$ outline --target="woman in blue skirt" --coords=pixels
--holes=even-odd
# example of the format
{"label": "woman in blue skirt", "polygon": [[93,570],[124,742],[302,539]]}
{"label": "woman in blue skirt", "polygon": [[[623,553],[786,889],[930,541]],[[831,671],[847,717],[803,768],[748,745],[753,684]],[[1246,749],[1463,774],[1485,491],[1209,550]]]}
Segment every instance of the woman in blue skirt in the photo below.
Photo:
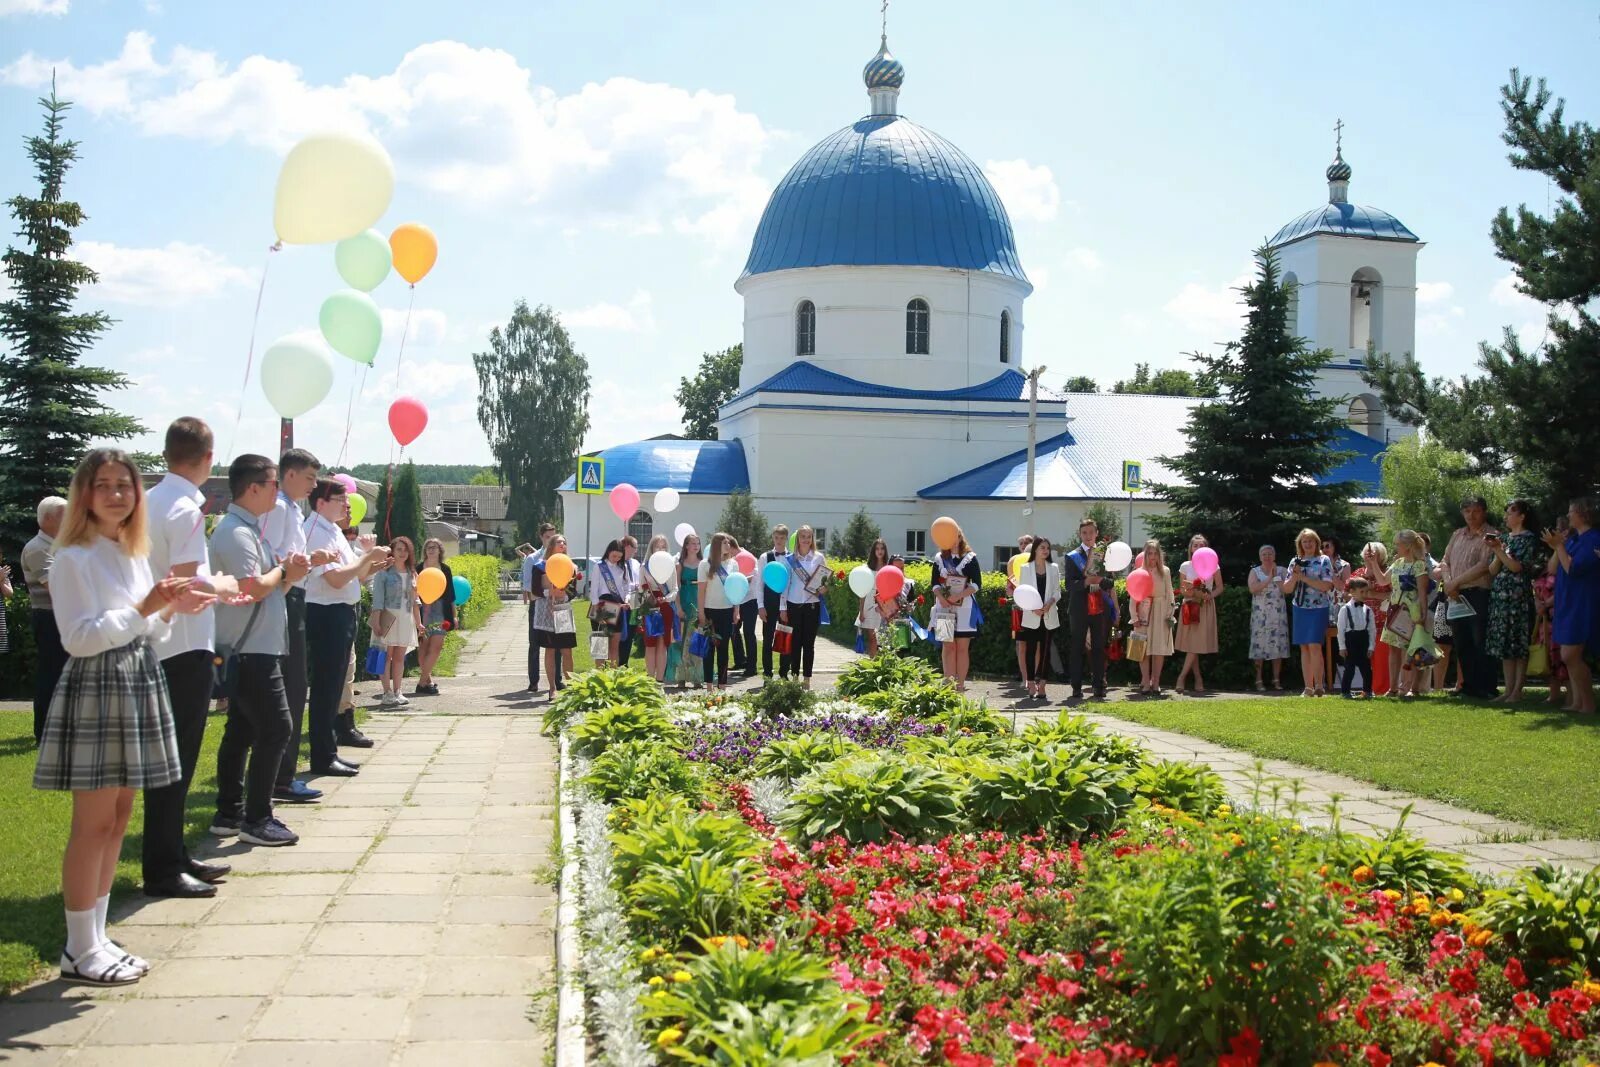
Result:
{"label": "woman in blue skirt", "polygon": [[1296,553],[1282,588],[1292,601],[1292,643],[1299,647],[1305,696],[1325,696],[1323,646],[1335,569],[1328,556],[1321,553],[1321,540],[1315,530],[1303,529],[1296,539]]}

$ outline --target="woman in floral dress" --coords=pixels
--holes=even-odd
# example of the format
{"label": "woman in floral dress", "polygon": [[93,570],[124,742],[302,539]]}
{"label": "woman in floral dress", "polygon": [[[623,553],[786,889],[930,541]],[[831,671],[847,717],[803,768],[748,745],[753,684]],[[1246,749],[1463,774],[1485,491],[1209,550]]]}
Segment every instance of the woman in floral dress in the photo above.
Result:
{"label": "woman in floral dress", "polygon": [[1528,502],[1515,499],[1507,506],[1504,525],[1508,532],[1502,537],[1493,537],[1488,543],[1496,555],[1490,565],[1492,578],[1485,654],[1502,660],[1506,690],[1496,701],[1514,705],[1520,700],[1527,673],[1529,648],[1534,622],[1533,579],[1538,572],[1539,542],[1532,530]]}
{"label": "woman in floral dress", "polygon": [[1248,577],[1248,585],[1252,595],[1249,655],[1255,666],[1255,689],[1264,692],[1263,671],[1264,661],[1272,661],[1274,690],[1282,690],[1281,676],[1283,664],[1289,653],[1289,627],[1282,586],[1288,577],[1285,569],[1277,565],[1274,545],[1262,545],[1259,550],[1260,565],[1252,569]]}
{"label": "woman in floral dress", "polygon": [[[1416,531],[1405,529],[1397,533],[1395,541],[1395,561],[1390,569],[1391,611],[1380,641],[1389,646],[1390,677],[1394,682],[1395,696],[1410,697],[1425,694],[1432,663],[1438,659],[1438,650],[1427,624],[1426,606],[1431,587],[1430,568],[1423,541]],[[1409,685],[1401,669],[1415,658],[1417,668],[1409,673]]]}

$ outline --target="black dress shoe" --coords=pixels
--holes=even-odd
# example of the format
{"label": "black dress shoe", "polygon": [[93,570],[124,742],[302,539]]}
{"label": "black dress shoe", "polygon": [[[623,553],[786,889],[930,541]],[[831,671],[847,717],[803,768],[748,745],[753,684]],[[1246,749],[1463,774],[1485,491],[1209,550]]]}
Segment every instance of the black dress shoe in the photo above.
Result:
{"label": "black dress shoe", "polygon": [[215,896],[218,891],[215,886],[184,873],[180,873],[171,877],[144,884],[144,894],[153,897],[204,898]]}
{"label": "black dress shoe", "polygon": [[227,863],[208,863],[190,858],[187,864],[187,874],[193,878],[206,883],[215,883],[231,873],[231,865]]}
{"label": "black dress shoe", "polygon": [[339,747],[373,748],[376,743],[357,729],[352,728],[338,734],[335,741]]}
{"label": "black dress shoe", "polygon": [[319,776],[354,777],[359,773],[358,767],[336,759],[325,767],[312,767],[312,774]]}

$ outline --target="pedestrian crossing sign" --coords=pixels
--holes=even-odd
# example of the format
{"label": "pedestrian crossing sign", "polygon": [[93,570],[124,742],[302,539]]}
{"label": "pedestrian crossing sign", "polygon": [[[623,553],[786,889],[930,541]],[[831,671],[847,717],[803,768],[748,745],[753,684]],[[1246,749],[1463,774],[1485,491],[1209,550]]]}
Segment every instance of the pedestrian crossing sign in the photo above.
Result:
{"label": "pedestrian crossing sign", "polygon": [[575,491],[581,494],[603,495],[605,488],[604,458],[600,456],[579,456]]}
{"label": "pedestrian crossing sign", "polygon": [[1123,479],[1123,491],[1130,494],[1139,492],[1142,488],[1142,461],[1129,461],[1125,460],[1122,465]]}

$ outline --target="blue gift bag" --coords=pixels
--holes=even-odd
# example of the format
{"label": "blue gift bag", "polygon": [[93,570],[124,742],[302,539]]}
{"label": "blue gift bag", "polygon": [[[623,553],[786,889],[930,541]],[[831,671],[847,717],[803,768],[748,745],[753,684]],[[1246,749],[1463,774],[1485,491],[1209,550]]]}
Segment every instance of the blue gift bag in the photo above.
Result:
{"label": "blue gift bag", "polygon": [[[918,639],[928,641],[933,640],[928,630],[913,618],[907,620],[911,630]],[[934,641],[936,645],[940,642]]]}
{"label": "blue gift bag", "polygon": [[822,599],[820,602],[820,617],[819,624],[823,626],[831,625],[831,621],[826,600]]}
{"label": "blue gift bag", "polygon": [[697,630],[689,637],[688,648],[691,655],[704,659],[711,654],[712,642],[710,636],[703,631]]}
{"label": "blue gift bag", "polygon": [[855,642],[854,649],[857,654],[862,654],[866,652],[867,648],[866,636],[864,632],[858,631]]}
{"label": "blue gift bag", "polygon": [[971,623],[974,631],[980,628],[984,621],[984,617],[981,611],[975,596],[972,601]]}
{"label": "blue gift bag", "polygon": [[373,646],[367,652],[364,667],[366,673],[374,677],[380,677],[385,671],[387,658],[385,650],[381,647]]}
{"label": "blue gift bag", "polygon": [[644,622],[644,630],[646,638],[659,638],[665,635],[665,622],[664,615],[659,611],[652,611],[646,614]]}

